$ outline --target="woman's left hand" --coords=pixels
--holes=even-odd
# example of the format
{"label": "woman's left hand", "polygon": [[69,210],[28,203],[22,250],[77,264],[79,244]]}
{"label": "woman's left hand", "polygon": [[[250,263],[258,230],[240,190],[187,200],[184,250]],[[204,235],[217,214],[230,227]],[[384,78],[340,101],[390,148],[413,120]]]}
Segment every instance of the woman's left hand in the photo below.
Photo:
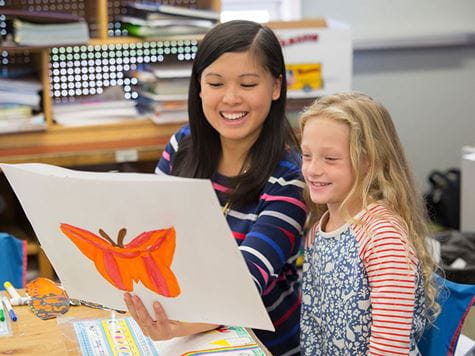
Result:
{"label": "woman's left hand", "polygon": [[163,308],[159,302],[154,302],[153,307],[155,314],[156,320],[154,321],[146,309],[139,297],[128,293],[124,294],[124,300],[130,313],[141,329],[144,335],[148,336],[154,340],[167,340],[176,337],[190,335],[214,329],[219,326],[214,324],[194,323],[189,323],[169,320]]}

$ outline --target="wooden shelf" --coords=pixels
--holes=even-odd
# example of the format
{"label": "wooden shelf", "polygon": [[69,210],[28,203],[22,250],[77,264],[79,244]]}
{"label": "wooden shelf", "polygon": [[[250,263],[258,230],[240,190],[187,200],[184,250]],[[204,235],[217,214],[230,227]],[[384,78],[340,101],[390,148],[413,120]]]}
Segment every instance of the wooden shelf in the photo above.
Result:
{"label": "wooden shelf", "polygon": [[[107,164],[120,161],[120,152],[126,150],[132,151],[133,160],[143,161],[159,160],[161,152],[171,136],[182,124],[157,125],[148,120],[132,119],[124,123],[93,126],[73,127],[63,127],[54,123],[53,116],[53,94],[51,90],[52,81],[50,49],[54,47],[97,46],[145,42],[142,38],[124,36],[108,37],[110,20],[117,14],[111,13],[110,0],[77,0],[85,6],[85,17],[87,21],[95,25],[92,37],[87,43],[52,46],[19,46],[9,42],[0,43],[0,50],[10,51],[14,54],[28,53],[33,54],[39,68],[38,79],[42,82],[43,92],[42,106],[47,126],[46,131],[26,132],[20,132],[0,134],[0,162],[7,163],[19,163],[38,162],[70,167],[84,165]],[[199,8],[209,8],[219,12],[221,7],[221,0],[197,0]],[[199,35],[189,35],[158,38],[149,41],[198,40],[203,37]]]}
{"label": "wooden shelf", "polygon": [[93,126],[71,127],[63,127],[55,125],[45,132],[35,132],[7,134],[0,136],[0,162],[7,163],[17,163],[38,162],[70,167],[75,166],[101,164],[120,162],[120,153],[124,150],[136,150],[136,161],[143,161],[158,160],[165,145],[171,136],[182,124],[157,125],[148,120],[131,120],[120,124]]}

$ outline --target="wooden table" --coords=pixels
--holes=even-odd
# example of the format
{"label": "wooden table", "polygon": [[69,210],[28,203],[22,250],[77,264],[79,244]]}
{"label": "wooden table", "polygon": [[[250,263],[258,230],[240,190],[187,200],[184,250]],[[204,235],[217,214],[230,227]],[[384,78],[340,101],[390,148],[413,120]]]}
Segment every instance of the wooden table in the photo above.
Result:
{"label": "wooden table", "polygon": [[18,319],[15,323],[9,320],[13,335],[0,338],[0,355],[62,355],[80,355],[79,346],[76,341],[73,328],[71,324],[66,322],[67,318],[78,318],[82,319],[95,318],[107,318],[111,316],[111,312],[99,309],[90,308],[85,306],[71,307],[68,312],[58,319],[42,320],[33,315],[28,306],[15,306],[14,309]]}
{"label": "wooden table", "polygon": [[[15,323],[9,319],[12,335],[4,337],[0,337],[0,355],[33,355],[64,356],[81,355],[80,349],[73,329],[70,321],[74,319],[83,319],[110,318],[113,312],[105,310],[91,308],[83,306],[71,307],[67,313],[57,319],[42,320],[33,315],[28,306],[15,306],[14,309],[18,319]],[[271,355],[260,342],[251,330],[248,330],[255,340],[266,353],[266,355]],[[116,313],[117,317],[125,315]]]}

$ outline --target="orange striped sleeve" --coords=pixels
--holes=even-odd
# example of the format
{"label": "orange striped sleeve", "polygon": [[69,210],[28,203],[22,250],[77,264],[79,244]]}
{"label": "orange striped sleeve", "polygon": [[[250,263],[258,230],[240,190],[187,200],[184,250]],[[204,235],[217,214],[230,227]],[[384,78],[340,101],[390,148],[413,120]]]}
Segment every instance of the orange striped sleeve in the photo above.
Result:
{"label": "orange striped sleeve", "polygon": [[417,261],[411,247],[407,242],[407,235],[401,225],[385,209],[378,206],[376,211],[369,211],[362,219],[366,224],[364,229],[360,226],[355,226],[356,236],[361,245],[360,255],[368,274],[372,312],[372,322],[369,349],[371,355],[408,355],[411,347],[411,330],[413,322],[416,290],[416,267]]}

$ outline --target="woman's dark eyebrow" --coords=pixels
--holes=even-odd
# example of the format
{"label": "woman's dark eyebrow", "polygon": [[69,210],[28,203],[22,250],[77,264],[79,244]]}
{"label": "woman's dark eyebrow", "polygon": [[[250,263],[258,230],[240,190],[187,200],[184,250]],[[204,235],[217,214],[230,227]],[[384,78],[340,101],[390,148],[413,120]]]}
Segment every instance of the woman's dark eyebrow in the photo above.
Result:
{"label": "woman's dark eyebrow", "polygon": [[245,74],[241,74],[239,77],[251,76],[254,77],[259,77],[259,74],[253,73],[243,73]]}
{"label": "woman's dark eyebrow", "polygon": [[[256,77],[260,77],[259,74],[253,73],[245,73],[238,76],[240,77],[244,77],[249,76]],[[206,74],[205,73],[205,77],[209,76],[213,76],[224,77],[220,74],[211,72]]]}
{"label": "woman's dark eyebrow", "polygon": [[223,76],[217,73],[214,73],[210,72],[212,73],[207,73],[206,72],[205,77],[210,76],[217,76],[221,77]]}

